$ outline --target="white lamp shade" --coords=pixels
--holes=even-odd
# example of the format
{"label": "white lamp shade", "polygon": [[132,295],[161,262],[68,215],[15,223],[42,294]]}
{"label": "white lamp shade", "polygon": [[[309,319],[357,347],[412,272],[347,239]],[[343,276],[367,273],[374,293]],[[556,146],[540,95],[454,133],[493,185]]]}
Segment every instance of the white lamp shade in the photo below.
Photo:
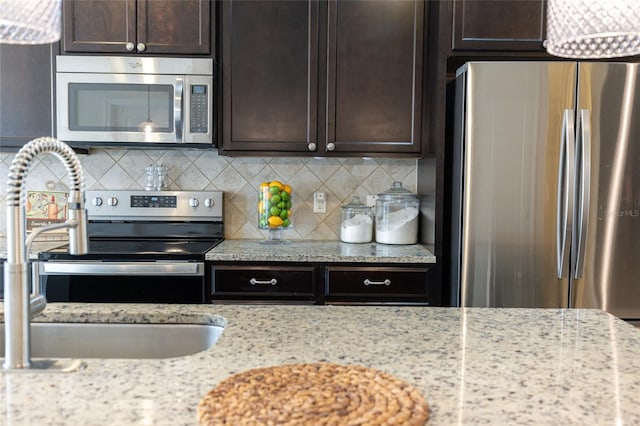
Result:
{"label": "white lamp shade", "polygon": [[61,27],[61,0],[0,0],[0,43],[17,44],[44,44],[56,42],[60,39]]}
{"label": "white lamp shade", "polygon": [[631,56],[640,54],[640,0],[548,0],[547,19],[547,33],[548,37],[545,43],[548,53],[557,56],[571,58],[607,58]]}

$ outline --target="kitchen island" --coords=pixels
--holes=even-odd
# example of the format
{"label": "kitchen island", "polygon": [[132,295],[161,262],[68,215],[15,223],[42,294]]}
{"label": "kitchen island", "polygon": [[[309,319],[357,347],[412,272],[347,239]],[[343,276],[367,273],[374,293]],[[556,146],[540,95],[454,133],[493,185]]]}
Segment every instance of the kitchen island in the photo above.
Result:
{"label": "kitchen island", "polygon": [[362,365],[382,370],[410,383],[420,391],[431,408],[430,425],[473,424],[640,424],[640,330],[600,310],[493,309],[469,308],[242,305],[135,305],[113,304],[50,304],[36,321],[87,322],[200,323],[225,325],[225,330],[215,346],[206,351],[184,357],[167,359],[85,359],[86,369],[71,373],[0,373],[0,425],[196,425],[196,406],[203,396],[221,380],[247,369],[291,363],[324,361],[350,365]]}

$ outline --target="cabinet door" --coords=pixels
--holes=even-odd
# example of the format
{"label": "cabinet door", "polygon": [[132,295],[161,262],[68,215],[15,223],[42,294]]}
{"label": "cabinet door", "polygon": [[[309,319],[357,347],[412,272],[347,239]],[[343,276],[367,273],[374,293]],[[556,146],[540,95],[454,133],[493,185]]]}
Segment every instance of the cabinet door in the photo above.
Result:
{"label": "cabinet door", "polygon": [[172,54],[209,54],[211,50],[211,0],[64,0],[63,16],[64,33],[63,40],[63,51],[70,52]]}
{"label": "cabinet door", "polygon": [[222,66],[222,151],[256,151],[301,152],[314,151],[317,142],[318,24],[318,0],[270,1],[228,0],[221,2],[222,14],[221,30]]}
{"label": "cabinet door", "polygon": [[418,0],[336,1],[330,0],[328,14],[328,44],[327,132],[325,140],[327,151],[337,153],[349,152],[372,153],[378,152],[399,153],[420,153],[422,101],[424,20],[424,1]]}
{"label": "cabinet door", "polygon": [[543,42],[545,38],[545,16],[546,0],[455,0],[453,6],[453,50],[535,51],[544,52]]}
{"label": "cabinet door", "polygon": [[[128,53],[135,48],[136,40],[136,0],[65,0],[63,4],[63,51],[68,52],[122,53]],[[131,43],[131,49],[127,49],[127,43]]]}
{"label": "cabinet door", "polygon": [[137,21],[137,43],[136,47],[139,52],[167,54],[210,54],[211,31],[210,10],[211,5],[210,0],[172,0],[168,1],[150,0],[138,0]]}
{"label": "cabinet door", "polygon": [[52,98],[53,61],[58,51],[58,43],[47,45],[12,45],[0,44],[0,149],[13,151],[34,138],[53,135]]}

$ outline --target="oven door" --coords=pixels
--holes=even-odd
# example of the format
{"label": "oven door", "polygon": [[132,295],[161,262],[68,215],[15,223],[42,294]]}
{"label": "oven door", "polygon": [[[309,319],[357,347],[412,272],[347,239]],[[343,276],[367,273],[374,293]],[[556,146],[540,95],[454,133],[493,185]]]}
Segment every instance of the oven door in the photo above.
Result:
{"label": "oven door", "polygon": [[207,293],[203,262],[179,261],[135,261],[131,262],[113,261],[73,261],[41,261],[38,266],[40,282],[48,302],[163,303],[205,303],[205,297]]}

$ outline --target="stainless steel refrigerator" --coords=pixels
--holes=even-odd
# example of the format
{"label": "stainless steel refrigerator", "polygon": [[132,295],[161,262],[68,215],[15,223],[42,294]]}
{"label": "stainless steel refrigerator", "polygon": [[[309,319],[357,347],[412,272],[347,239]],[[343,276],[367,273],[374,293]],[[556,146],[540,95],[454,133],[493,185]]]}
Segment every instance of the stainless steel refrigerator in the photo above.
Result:
{"label": "stainless steel refrigerator", "polygon": [[455,81],[455,115],[453,131],[452,204],[452,303],[461,306],[504,307],[566,307],[599,308],[625,319],[640,319],[640,64],[571,62],[471,62],[459,69]]}

